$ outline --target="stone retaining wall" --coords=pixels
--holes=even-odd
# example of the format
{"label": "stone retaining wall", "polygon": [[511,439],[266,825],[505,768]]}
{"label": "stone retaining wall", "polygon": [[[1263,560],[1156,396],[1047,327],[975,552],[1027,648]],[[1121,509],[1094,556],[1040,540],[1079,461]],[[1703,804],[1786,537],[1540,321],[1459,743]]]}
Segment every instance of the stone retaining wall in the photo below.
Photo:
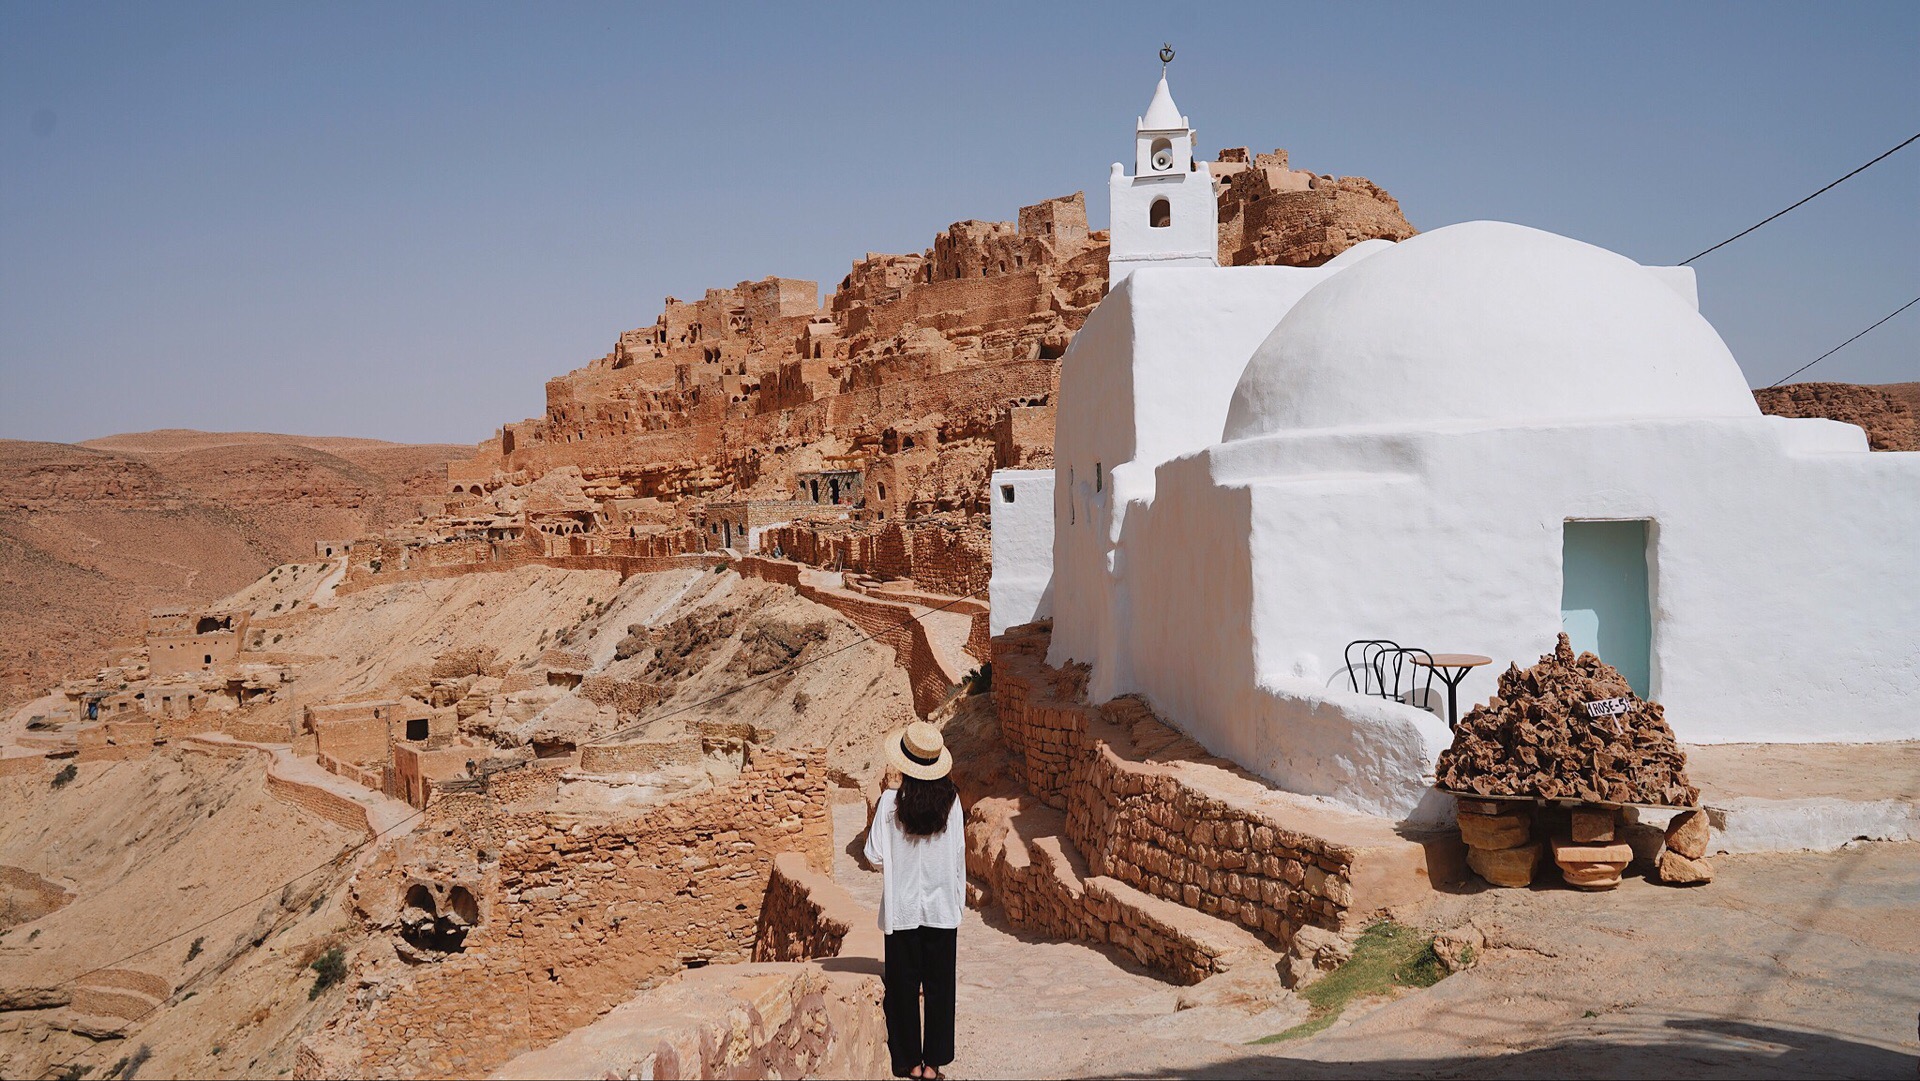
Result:
{"label": "stone retaining wall", "polygon": [[624,580],[637,574],[712,566],[724,561],[724,557],[713,555],[642,556],[634,555],[518,555],[508,558],[485,561],[388,568],[373,572],[367,564],[355,563],[335,590],[336,595],[349,595],[366,589],[396,584],[456,578],[475,573],[509,572],[528,567],[545,567],[581,571],[614,571]]}
{"label": "stone retaining wall", "polygon": [[89,972],[79,979],[74,988],[70,1004],[74,1012],[95,1017],[108,1017],[126,1020],[136,1020],[145,1016],[170,996],[173,990],[172,984],[163,977],[133,969],[103,969]]}
{"label": "stone retaining wall", "polygon": [[46,754],[31,754],[18,756],[0,757],[0,777],[13,776],[34,776],[44,771],[49,760]]}
{"label": "stone retaining wall", "polygon": [[852,937],[854,951],[874,955],[883,952],[883,943],[870,940],[879,937],[876,915],[860,906],[827,875],[816,872],[793,853],[777,857],[761,907],[753,958],[757,962],[809,960],[840,956]]}
{"label": "stone retaining wall", "polygon": [[1241,956],[1267,952],[1261,941],[1236,926],[1202,918],[1173,903],[1151,897],[1113,878],[1089,875],[1085,864],[1059,834],[1061,814],[1028,797],[1013,800],[989,798],[976,801],[967,820],[969,874],[987,886],[987,902],[998,903],[1010,923],[1067,939],[1114,946],[1129,953],[1136,961],[1174,983],[1191,985],[1227,969]]}
{"label": "stone retaining wall", "polygon": [[1283,946],[1302,925],[1342,931],[1387,905],[1417,898],[1430,889],[1430,868],[1457,863],[1445,836],[1402,838],[1389,822],[1320,806],[1310,799],[1281,793],[1161,723],[1146,703],[1130,695],[1094,708],[1083,701],[1084,670],[1055,670],[1044,664],[1050,629],[1043,623],[1013,628],[995,640],[993,695],[1004,741],[1011,751],[1012,771],[1038,800],[1065,811],[1064,835],[1084,858],[1089,877],[1107,876],[1151,896],[1234,923]]}
{"label": "stone retaining wall", "polygon": [[269,767],[266,778],[266,789],[269,794],[299,809],[350,831],[363,834],[370,839],[377,834],[368,811],[364,805],[329,790],[278,775]]}

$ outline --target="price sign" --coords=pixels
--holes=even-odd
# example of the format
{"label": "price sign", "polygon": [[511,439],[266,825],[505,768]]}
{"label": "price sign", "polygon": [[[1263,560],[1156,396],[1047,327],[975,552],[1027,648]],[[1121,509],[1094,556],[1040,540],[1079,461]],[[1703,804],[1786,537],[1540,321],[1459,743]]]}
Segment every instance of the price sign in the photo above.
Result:
{"label": "price sign", "polygon": [[1628,697],[1615,697],[1584,703],[1584,708],[1589,718],[1615,717],[1625,714],[1630,708],[1632,700]]}

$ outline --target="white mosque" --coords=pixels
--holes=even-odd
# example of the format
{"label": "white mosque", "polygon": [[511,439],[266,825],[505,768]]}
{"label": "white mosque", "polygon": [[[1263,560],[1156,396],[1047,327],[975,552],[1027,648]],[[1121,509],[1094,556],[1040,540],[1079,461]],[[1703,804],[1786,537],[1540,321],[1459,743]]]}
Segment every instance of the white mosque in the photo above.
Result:
{"label": "white mosque", "polygon": [[1607,250],[1521,225],[1471,221],[1395,243],[1367,241],[1318,268],[1217,267],[1213,253],[1214,201],[1164,77],[1137,128],[1136,175],[1112,170],[1112,285],[1062,362],[1054,469],[994,475],[994,629],[1051,615],[1051,663],[1089,663],[1091,701],[1137,692],[1203,745],[1284,787],[1366,812],[1422,821],[1446,813],[1430,786],[1433,761],[1451,739],[1443,714],[1351,689],[1346,644],[1368,639],[1493,658],[1459,686],[1460,712],[1490,696],[1508,661],[1530,664],[1564,631],[1620,669],[1687,743],[1920,740],[1920,453],[1871,453],[1859,427],[1761,415],[1727,346],[1698,311],[1691,269],[1644,267]]}

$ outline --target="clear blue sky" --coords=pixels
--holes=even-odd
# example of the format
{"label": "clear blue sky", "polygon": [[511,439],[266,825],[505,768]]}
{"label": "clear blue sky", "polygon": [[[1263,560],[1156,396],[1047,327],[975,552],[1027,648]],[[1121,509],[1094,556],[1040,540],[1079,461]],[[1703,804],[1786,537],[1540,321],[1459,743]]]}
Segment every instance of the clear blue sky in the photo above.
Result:
{"label": "clear blue sky", "polygon": [[[776,273],[835,283],[864,251],[919,251],[950,221],[1010,218],[1019,204],[1085,188],[1095,226],[1104,225],[1106,164],[1128,153],[1132,119],[1150,97],[1163,38],[1177,46],[1172,85],[1205,150],[1286,147],[1300,168],[1370,177],[1394,193],[1417,228],[1488,217],[1548,228],[1654,263],[1675,262],[1761,219],[1920,130],[1920,4],[1488,5],[821,5],[169,4],[15,3],[0,5],[0,437],[70,440],[163,426],[468,442],[544,408],[543,381],[608,351],[620,331],[652,322],[661,299]],[[1698,265],[1704,310],[1762,386],[1920,294],[1920,143]],[[1873,382],[1920,379],[1920,306],[1803,377]]]}

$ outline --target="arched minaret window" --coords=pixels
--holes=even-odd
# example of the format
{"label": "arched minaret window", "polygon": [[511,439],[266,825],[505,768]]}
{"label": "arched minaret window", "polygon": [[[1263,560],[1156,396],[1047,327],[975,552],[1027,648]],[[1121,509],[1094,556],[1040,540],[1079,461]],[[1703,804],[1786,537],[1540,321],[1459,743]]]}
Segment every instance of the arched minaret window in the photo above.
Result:
{"label": "arched minaret window", "polygon": [[1150,207],[1149,216],[1149,223],[1151,228],[1168,228],[1171,224],[1171,204],[1167,198],[1162,197],[1154,200]]}

